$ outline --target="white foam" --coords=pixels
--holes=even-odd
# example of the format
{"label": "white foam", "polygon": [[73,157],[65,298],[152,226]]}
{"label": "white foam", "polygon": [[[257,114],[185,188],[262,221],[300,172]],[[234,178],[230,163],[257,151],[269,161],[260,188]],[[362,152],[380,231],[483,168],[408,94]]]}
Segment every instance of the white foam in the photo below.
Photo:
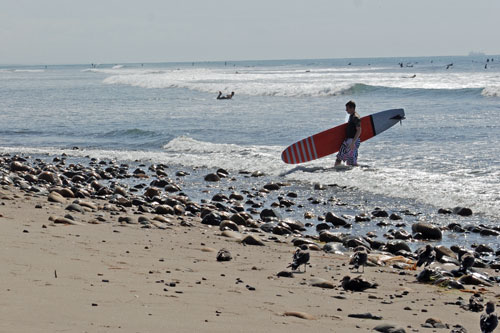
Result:
{"label": "white foam", "polygon": [[413,79],[398,72],[381,72],[370,69],[352,68],[354,69],[336,68],[317,69],[309,72],[295,69],[280,69],[276,70],[264,69],[237,69],[229,70],[225,69],[195,68],[148,71],[139,69],[122,69],[117,70],[109,69],[93,69],[92,71],[114,75],[108,77],[102,81],[106,84],[120,84],[152,89],[165,88],[184,88],[204,92],[213,93],[220,90],[236,91],[240,94],[255,96],[282,96],[286,97],[331,96],[349,93],[358,84],[363,84],[369,86],[408,89],[457,89],[480,88],[491,86],[500,86],[500,77],[494,73],[467,73],[450,73],[446,72],[426,73],[419,73]]}
{"label": "white foam", "polygon": [[484,88],[481,93],[483,96],[492,97],[500,97],[500,85],[498,86],[489,86]]}

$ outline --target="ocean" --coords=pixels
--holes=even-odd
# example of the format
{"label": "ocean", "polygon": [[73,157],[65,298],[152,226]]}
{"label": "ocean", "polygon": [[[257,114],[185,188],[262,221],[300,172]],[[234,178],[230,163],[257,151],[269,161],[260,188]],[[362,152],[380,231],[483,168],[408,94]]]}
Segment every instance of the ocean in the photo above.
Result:
{"label": "ocean", "polygon": [[[19,153],[41,156],[65,154],[76,159],[88,156],[97,158],[162,163],[192,170],[213,170],[222,167],[236,174],[240,171],[260,171],[275,181],[290,182],[313,192],[312,185],[318,183],[352,188],[371,198],[383,198],[382,202],[403,202],[418,209],[436,213],[438,208],[469,207],[474,212],[473,223],[498,223],[500,207],[500,56],[451,57],[385,58],[168,63],[24,66],[0,66],[0,153]],[[362,116],[391,108],[404,108],[407,120],[360,145],[359,162],[363,167],[341,172],[332,169],[336,157],[331,156],[297,166],[284,164],[279,156],[285,147],[301,139],[346,121],[345,103],[352,98],[357,104],[357,112]],[[216,100],[218,91],[235,93],[233,100]]]}

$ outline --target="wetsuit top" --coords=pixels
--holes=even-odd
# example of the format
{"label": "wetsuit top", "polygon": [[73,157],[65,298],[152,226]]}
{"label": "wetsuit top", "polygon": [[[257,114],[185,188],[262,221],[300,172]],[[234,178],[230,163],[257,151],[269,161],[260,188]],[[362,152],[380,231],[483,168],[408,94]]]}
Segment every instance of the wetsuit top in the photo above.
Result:
{"label": "wetsuit top", "polygon": [[360,117],[357,113],[353,113],[349,118],[346,130],[346,138],[354,138],[356,134],[357,128],[357,127],[361,125],[361,121]]}

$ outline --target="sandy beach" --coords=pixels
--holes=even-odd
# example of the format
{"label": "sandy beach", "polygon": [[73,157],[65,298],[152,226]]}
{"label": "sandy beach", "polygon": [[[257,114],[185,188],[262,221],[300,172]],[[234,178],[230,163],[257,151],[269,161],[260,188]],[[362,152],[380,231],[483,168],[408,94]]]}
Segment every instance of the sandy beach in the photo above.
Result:
{"label": "sandy beach", "polygon": [[[253,234],[263,241],[264,246],[244,245],[233,231],[223,235],[219,227],[202,224],[199,216],[162,215],[161,223],[138,223],[139,216],[152,221],[158,214],[140,212],[135,207],[127,208],[110,205],[106,200],[90,199],[81,202],[82,212],[66,210],[75,199],[67,198],[59,202],[49,202],[47,195],[22,190],[12,185],[5,185],[0,188],[0,229],[2,236],[0,258],[2,265],[0,272],[0,332],[298,332],[306,330],[320,332],[348,332],[371,331],[378,325],[389,323],[408,332],[450,332],[457,323],[470,332],[479,332],[479,313],[465,310],[459,306],[460,302],[467,304],[472,292],[480,292],[485,300],[499,302],[500,290],[499,286],[466,286],[465,291],[417,283],[415,271],[396,269],[388,266],[366,266],[363,278],[380,286],[361,292],[344,291],[340,285],[342,277],[359,275],[349,267],[349,254],[332,254],[310,250],[310,262],[305,273],[295,272],[291,278],[277,276],[278,272],[286,270],[296,248],[289,237],[263,233],[253,228],[239,227],[243,234]],[[224,262],[216,261],[217,252],[224,248],[230,252],[232,260]],[[423,327],[433,317],[443,328]],[[351,315],[371,313],[372,319],[355,318]],[[311,285],[321,279],[324,288]],[[492,269],[483,269],[491,275],[499,275]],[[68,213],[72,219],[59,219]],[[124,217],[130,218],[126,224]]]}

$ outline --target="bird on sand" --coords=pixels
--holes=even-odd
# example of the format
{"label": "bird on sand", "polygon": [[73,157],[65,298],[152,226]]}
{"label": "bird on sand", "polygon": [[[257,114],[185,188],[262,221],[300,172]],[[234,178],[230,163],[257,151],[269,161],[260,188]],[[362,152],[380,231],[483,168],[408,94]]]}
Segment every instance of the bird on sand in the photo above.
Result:
{"label": "bird on sand", "polygon": [[288,267],[292,267],[292,270],[296,270],[301,266],[299,265],[304,265],[304,272],[306,271],[306,267],[310,259],[310,255],[309,252],[301,250],[302,249],[297,249],[293,256],[293,261]]}
{"label": "bird on sand", "polygon": [[425,262],[425,268],[429,265],[435,260],[436,254],[433,247],[429,244],[427,244],[422,250],[422,248],[418,250],[418,260],[416,264],[415,263],[414,268],[422,266]]}
{"label": "bird on sand", "polygon": [[359,272],[359,267],[362,266],[363,268],[363,274],[364,272],[364,268],[367,262],[367,258],[368,254],[367,255],[366,249],[362,248],[354,253],[350,261],[350,265],[351,263],[355,269]]}
{"label": "bird on sand", "polygon": [[498,316],[494,313],[495,309],[495,304],[491,301],[490,301],[486,304],[486,308],[485,312],[487,313],[483,313],[480,318],[480,324],[481,332],[484,333],[489,333],[493,332],[498,325]]}
{"label": "bird on sand", "polygon": [[473,267],[473,266],[475,262],[475,258],[473,254],[469,253],[466,253],[462,256],[461,261],[461,265],[459,271],[464,272],[462,273],[467,273],[468,270]]}
{"label": "bird on sand", "polygon": [[363,291],[370,288],[375,288],[379,285],[376,283],[371,283],[365,280],[364,280],[359,276],[355,278],[351,279],[349,276],[345,276],[341,281],[341,286],[342,286],[344,290],[359,291]]}

